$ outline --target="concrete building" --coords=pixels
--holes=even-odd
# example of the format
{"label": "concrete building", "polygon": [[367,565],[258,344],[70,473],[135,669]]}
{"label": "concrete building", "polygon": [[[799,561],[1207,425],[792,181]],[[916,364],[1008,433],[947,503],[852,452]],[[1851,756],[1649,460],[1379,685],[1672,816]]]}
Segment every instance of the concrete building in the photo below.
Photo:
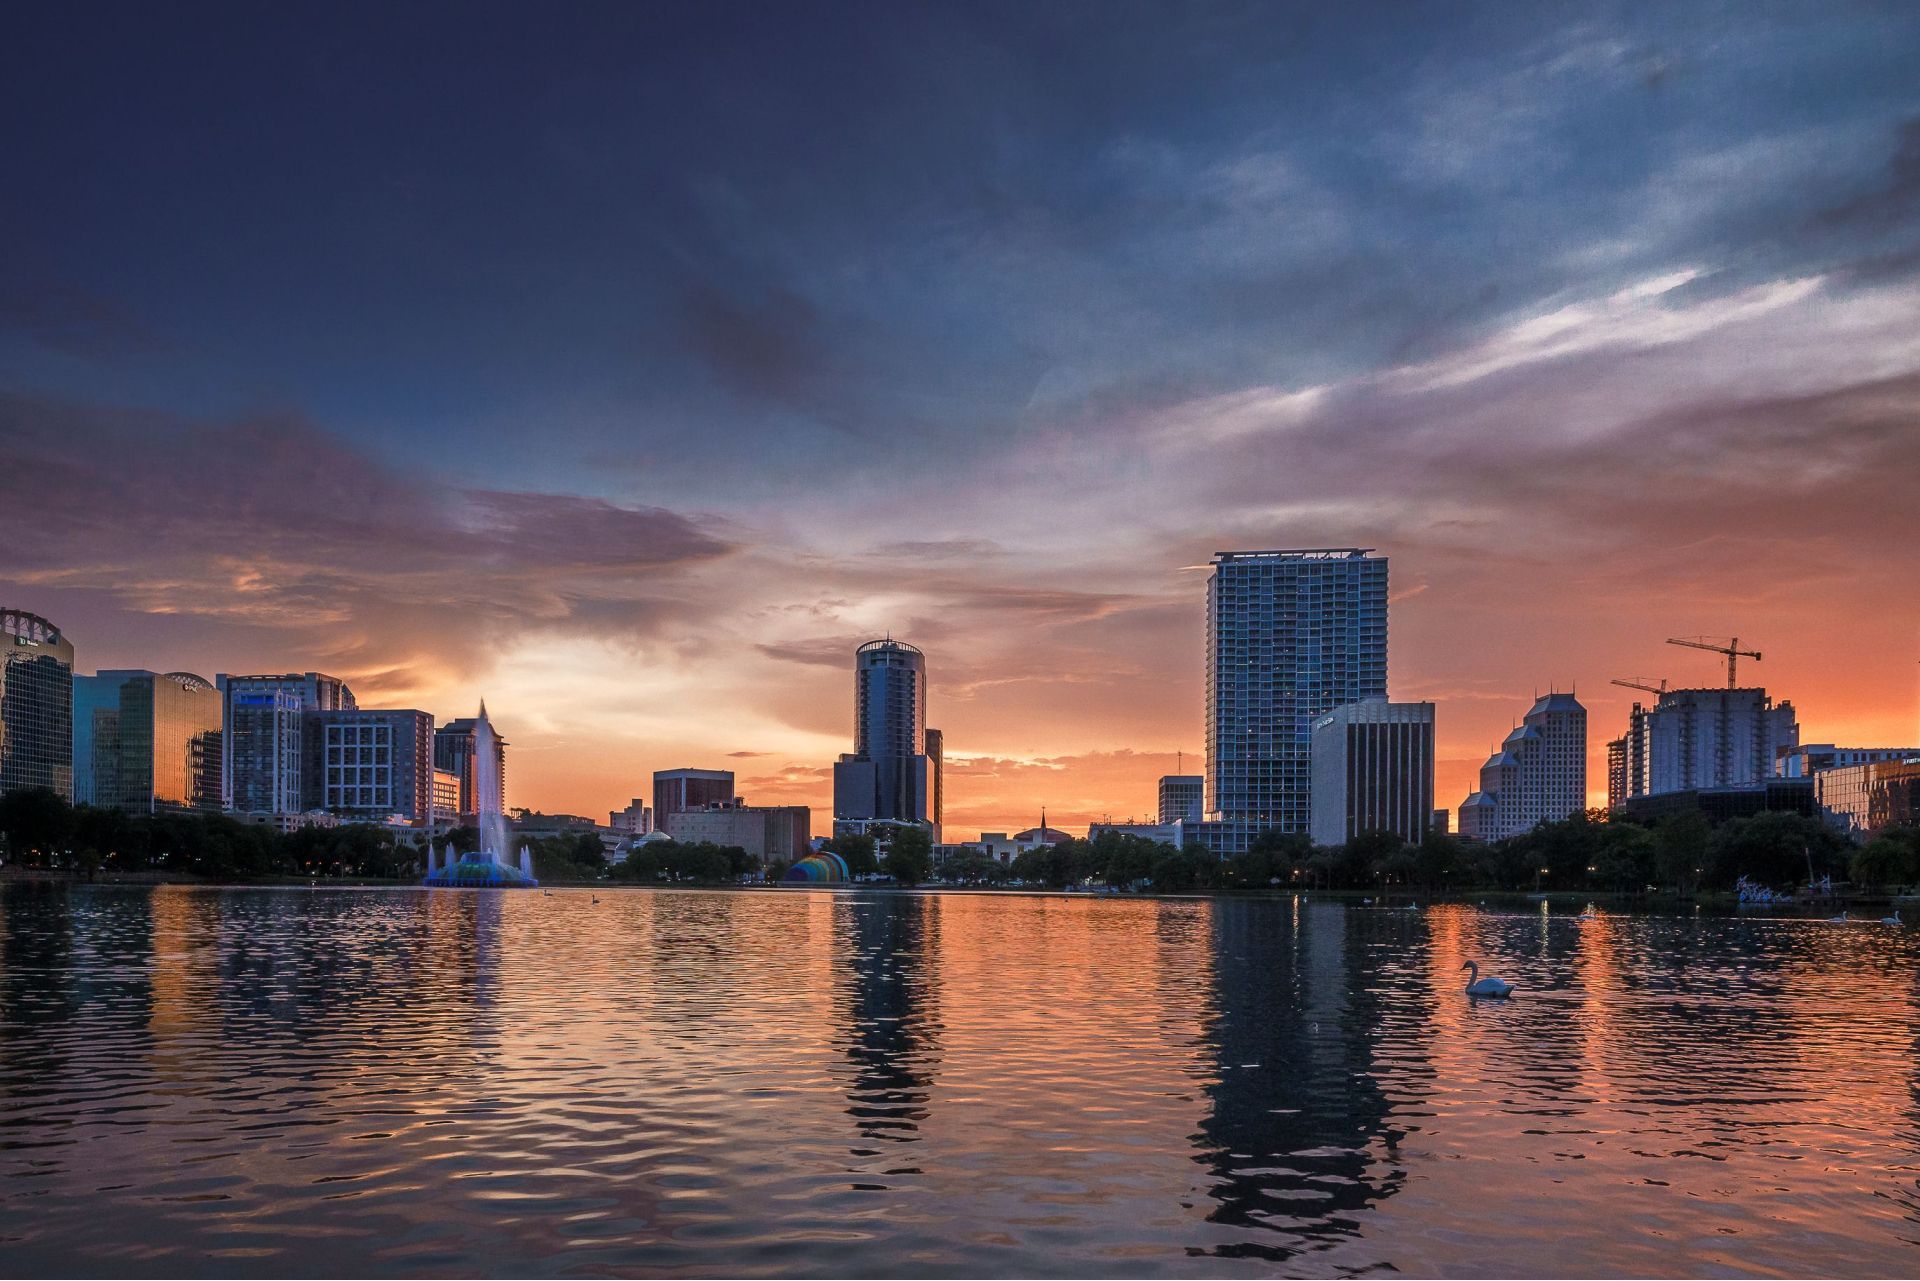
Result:
{"label": "concrete building", "polygon": [[75,717],[71,746],[76,802],[140,813],[221,807],[222,699],[214,684],[190,673],[119,669],[73,678]]}
{"label": "concrete building", "polygon": [[[435,731],[432,744],[432,768],[455,774],[459,781],[459,801],[458,814],[464,818],[474,817],[479,813],[478,780],[485,776],[477,767],[478,717],[451,719]],[[505,783],[507,741],[494,729],[493,740],[494,769],[490,771],[493,791],[491,810],[503,814],[507,812]]]}
{"label": "concrete building", "polygon": [[889,638],[865,643],[855,653],[855,751],[841,756],[834,768],[834,831],[844,833],[867,830],[874,824],[913,823],[930,827],[938,844],[943,805],[940,793],[942,741],[938,731],[926,728],[927,681],[924,655],[916,647]]}
{"label": "concrete building", "polygon": [[1183,823],[1192,824],[1201,822],[1204,816],[1204,775],[1161,775],[1158,784],[1158,819],[1160,824]]}
{"label": "concrete building", "polygon": [[1359,547],[1218,553],[1208,585],[1206,694],[1206,842],[1219,853],[1242,852],[1260,831],[1306,832],[1310,826],[1311,730],[1314,719],[1335,708],[1387,693],[1387,560]]}
{"label": "concrete building", "polygon": [[433,816],[436,739],[432,717],[421,710],[358,709],[315,712],[306,717],[308,735],[317,767],[309,772],[308,788],[314,807],[359,822],[383,822],[396,819],[411,824],[424,824]]}
{"label": "concrete building", "polygon": [[740,847],[763,864],[775,860],[793,862],[810,853],[810,808],[805,806],[749,806],[737,798],[696,809],[678,810],[668,815],[662,830],[677,842],[707,842]]}
{"label": "concrete building", "polygon": [[1821,770],[1812,775],[1816,805],[1829,823],[1856,839],[1869,839],[1889,827],[1920,827],[1920,751],[1903,760],[1879,760]]}
{"label": "concrete building", "polygon": [[1367,831],[1388,831],[1411,843],[1423,842],[1433,817],[1435,750],[1434,706],[1431,702],[1394,703],[1380,697],[1336,708],[1313,720],[1311,746],[1310,836],[1316,845],[1340,845]]}
{"label": "concrete building", "polygon": [[351,710],[358,706],[350,689],[341,679],[317,672],[256,675],[219,674],[214,681],[223,701],[221,791],[223,807],[240,814],[285,815],[303,813],[307,800],[308,742],[303,719],[309,712]]}
{"label": "concrete building", "polygon": [[1625,788],[1623,799],[1668,792],[1736,787],[1760,783],[1776,775],[1776,760],[1798,747],[1799,732],[1791,702],[1775,705],[1762,687],[1676,689],[1661,693],[1651,709],[1635,703],[1619,750],[1609,749],[1609,794],[1612,802],[1614,761],[1617,756]]}
{"label": "concrete building", "polygon": [[1091,823],[1086,837],[1090,841],[1103,834],[1109,833],[1169,844],[1177,848],[1183,848],[1187,838],[1185,821],[1181,820],[1154,824],[1118,823]]}
{"label": "concrete building", "polygon": [[652,821],[656,830],[666,830],[666,820],[672,814],[686,811],[705,809],[716,804],[730,803],[735,800],[735,777],[732,771],[688,768],[654,771]]}
{"label": "concrete building", "polygon": [[451,826],[458,821],[461,780],[459,775],[450,771],[435,768],[432,773],[431,796],[432,816],[434,824]]}
{"label": "concrete building", "polygon": [[1790,778],[1811,777],[1821,771],[1882,762],[1896,762],[1920,759],[1920,747],[1898,748],[1844,748],[1831,744],[1800,744],[1784,750],[1776,759],[1775,771],[1778,776]]}
{"label": "concrete building", "polygon": [[73,797],[73,647],[56,626],[40,616],[19,610],[0,609],[0,793],[25,788],[48,788],[70,802]]}
{"label": "concrete building", "polygon": [[611,811],[609,815],[609,826],[615,832],[627,838],[645,835],[654,830],[653,820],[654,810],[641,798],[633,798],[625,810]]}
{"label": "concrete building", "polygon": [[1479,789],[1465,798],[1458,810],[1458,833],[1469,840],[1494,841],[1524,833],[1541,823],[1562,820],[1586,808],[1586,709],[1570,694],[1553,693],[1536,699],[1520,725],[1515,727],[1482,768]]}

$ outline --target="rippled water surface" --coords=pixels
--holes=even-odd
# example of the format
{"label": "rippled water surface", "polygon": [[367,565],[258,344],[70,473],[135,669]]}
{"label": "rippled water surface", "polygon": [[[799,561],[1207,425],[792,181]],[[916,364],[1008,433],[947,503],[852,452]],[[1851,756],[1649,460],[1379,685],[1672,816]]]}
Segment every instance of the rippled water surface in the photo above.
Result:
{"label": "rippled water surface", "polygon": [[[1320,1274],[1394,1270],[1427,1274],[1912,1274],[1920,1269],[1920,1015],[1915,934],[1889,927],[1774,920],[1607,916],[1595,921],[1453,906],[1410,913],[1309,902],[1112,901],[1064,897],[645,891],[527,893],[43,887],[0,887],[0,1272],[75,1274]],[[1457,969],[1467,957],[1521,985],[1512,1002],[1469,1002]]]}

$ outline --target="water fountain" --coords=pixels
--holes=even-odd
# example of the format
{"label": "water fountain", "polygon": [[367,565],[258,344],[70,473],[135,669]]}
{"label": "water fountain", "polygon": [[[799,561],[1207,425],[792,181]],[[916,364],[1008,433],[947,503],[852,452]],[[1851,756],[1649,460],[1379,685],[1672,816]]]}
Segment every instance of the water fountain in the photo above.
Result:
{"label": "water fountain", "polygon": [[497,742],[483,700],[474,727],[472,771],[479,850],[458,855],[449,847],[443,864],[434,850],[429,831],[427,886],[441,887],[502,888],[530,888],[538,886],[533,873],[529,848],[522,844],[516,865],[506,862],[510,830],[500,807],[501,791]]}

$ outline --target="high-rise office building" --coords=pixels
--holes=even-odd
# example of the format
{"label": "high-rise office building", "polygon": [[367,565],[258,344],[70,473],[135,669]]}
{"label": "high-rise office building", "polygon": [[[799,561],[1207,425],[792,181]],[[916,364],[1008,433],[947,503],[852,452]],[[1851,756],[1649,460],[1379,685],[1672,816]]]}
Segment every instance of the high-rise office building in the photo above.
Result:
{"label": "high-rise office building", "polygon": [[930,728],[924,732],[925,752],[929,762],[929,791],[927,809],[927,817],[936,832],[940,832],[943,820],[944,782],[943,778],[944,756],[943,736],[941,730]]}
{"label": "high-rise office building", "polygon": [[1481,769],[1479,788],[1461,803],[1457,822],[1460,836],[1491,842],[1527,832],[1540,823],[1565,819],[1586,808],[1586,710],[1571,694],[1553,693],[1537,698],[1520,725],[1515,727]]}
{"label": "high-rise office building", "polygon": [[146,813],[187,809],[218,809],[221,804],[222,717],[220,692],[208,681],[191,673],[159,673],[143,670],[110,670],[74,678],[75,724],[71,742],[76,798],[80,803]]}
{"label": "high-rise office building", "polygon": [[1313,722],[1311,748],[1310,836],[1316,845],[1340,845],[1365,832],[1388,831],[1410,843],[1422,843],[1433,821],[1435,747],[1434,706],[1431,702],[1393,703],[1382,697],[1333,709]]}
{"label": "high-rise office building", "polygon": [[1785,700],[1775,706],[1763,687],[1675,689],[1662,692],[1651,709],[1634,703],[1620,752],[1625,789],[1623,799],[1674,792],[1762,784],[1777,774],[1779,757],[1792,755],[1800,740],[1793,705]]}
{"label": "high-rise office building", "polygon": [[482,777],[490,777],[496,794],[491,799],[493,812],[505,813],[506,741],[495,732],[493,740],[494,768],[490,773],[477,768],[477,718],[455,718],[435,731],[432,751],[435,768],[455,774],[459,780],[459,815],[474,816],[479,810],[477,788]]}
{"label": "high-rise office building", "polygon": [[732,771],[689,768],[654,771],[653,778],[654,799],[652,821],[657,830],[668,831],[666,819],[673,814],[735,801],[735,777]]}
{"label": "high-rise office building", "polygon": [[304,718],[311,712],[354,710],[357,705],[350,688],[341,679],[318,672],[248,675],[221,674],[215,678],[223,699],[222,772],[223,805],[231,811],[256,815],[291,815],[307,809],[309,750]]}
{"label": "high-rise office building", "polygon": [[0,608],[0,793],[17,789],[48,788],[68,800],[72,800],[73,700],[74,649],[56,626],[40,616],[23,611]]}
{"label": "high-rise office building", "polygon": [[866,642],[856,652],[854,752],[841,756],[834,769],[834,811],[837,830],[863,830],[872,823],[916,823],[933,827],[937,843],[940,818],[940,735],[925,726],[927,686],[924,654],[916,647],[890,638]]}
{"label": "high-rise office building", "polygon": [[1312,721],[1334,708],[1387,694],[1387,560],[1361,548],[1219,552],[1208,585],[1206,701],[1208,842],[1219,852],[1240,852],[1259,831],[1307,832],[1310,821]]}
{"label": "high-rise office building", "polygon": [[1158,822],[1162,825],[1176,823],[1198,824],[1202,819],[1204,812],[1204,775],[1167,775],[1160,778],[1158,784]]}
{"label": "high-rise office building", "polygon": [[427,713],[411,709],[353,709],[311,713],[305,718],[317,768],[309,771],[309,787],[318,782],[317,804],[308,806],[353,819],[376,822],[398,818],[410,823],[425,823],[433,816],[435,783],[433,718]]}

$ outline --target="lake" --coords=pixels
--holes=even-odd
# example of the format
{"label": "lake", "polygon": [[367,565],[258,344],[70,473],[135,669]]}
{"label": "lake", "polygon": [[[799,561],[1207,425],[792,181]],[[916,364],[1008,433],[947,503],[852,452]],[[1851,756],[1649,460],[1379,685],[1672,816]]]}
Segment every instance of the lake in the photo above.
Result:
{"label": "lake", "polygon": [[[1410,912],[1317,901],[1104,900],[1074,896],[793,892],[502,892],[34,886],[0,886],[0,1270],[9,1275],[724,1275],[1756,1274],[1912,1275],[1920,1260],[1920,943],[1898,927],[1707,916],[1559,916],[1457,905]],[[1459,966],[1468,958],[1520,985],[1511,1002],[1470,1001]]]}

